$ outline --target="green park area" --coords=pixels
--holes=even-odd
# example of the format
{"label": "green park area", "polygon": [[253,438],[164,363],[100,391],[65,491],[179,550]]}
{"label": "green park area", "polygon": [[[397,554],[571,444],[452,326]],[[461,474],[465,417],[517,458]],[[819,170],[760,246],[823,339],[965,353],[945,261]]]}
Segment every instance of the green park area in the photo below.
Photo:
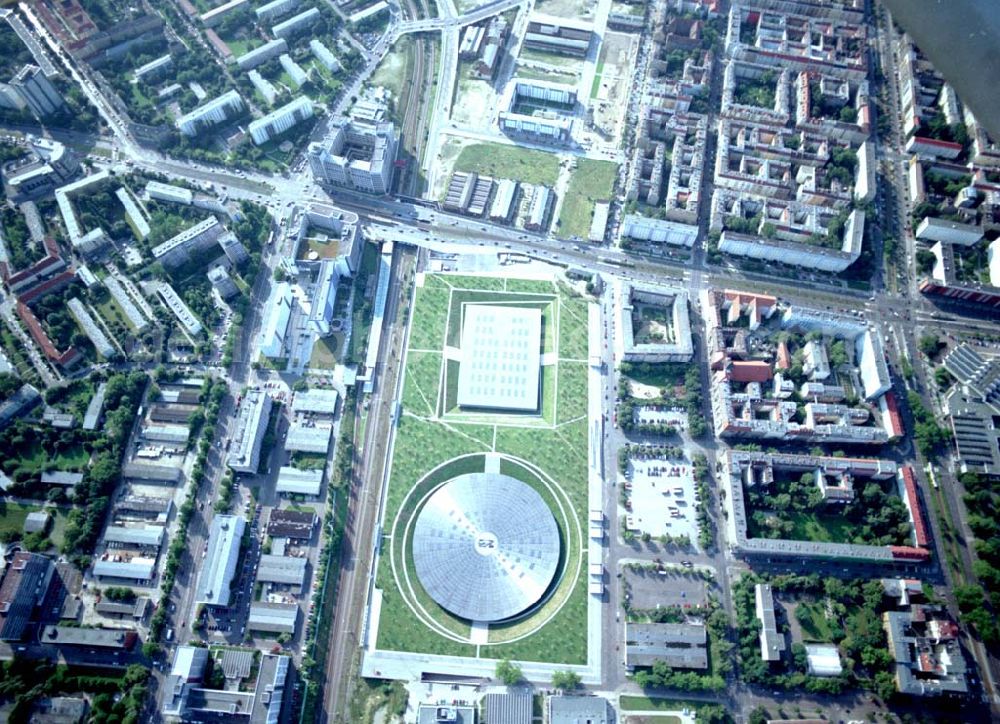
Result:
{"label": "green park area", "polygon": [[825,601],[799,601],[795,606],[794,616],[801,628],[803,641],[824,643],[833,641],[834,637],[829,621],[829,615],[826,610]]}
{"label": "green park area", "polygon": [[[587,510],[587,302],[557,281],[428,275],[416,291],[404,368],[402,410],[397,424],[386,503],[386,539],[379,562],[377,584],[383,595],[378,623],[377,648],[381,650],[576,664],[586,663],[586,580],[581,571]],[[560,532],[561,556],[555,579],[539,605],[522,617],[490,626],[486,643],[470,644],[470,624],[439,607],[423,589],[414,571],[409,535],[426,496],[442,484],[462,474],[485,471],[488,455],[499,459],[499,471],[535,488],[552,512]],[[550,363],[543,368],[539,410],[534,414],[471,412],[446,406],[449,373],[445,350],[461,344],[459,321],[463,304],[537,305],[543,310],[544,328],[539,345]]]}
{"label": "green park area", "polygon": [[468,145],[462,149],[454,165],[454,172],[474,172],[496,178],[514,179],[524,183],[554,187],[558,179],[560,162],[557,156],[541,151],[523,148],[512,145],[492,143]]}
{"label": "green park area", "polygon": [[557,225],[558,233],[561,237],[577,237],[586,238],[589,232],[596,203],[602,201],[607,202],[611,200],[614,185],[618,172],[618,165],[612,162],[581,158],[577,162],[577,167],[571,176],[569,186],[563,200]]}

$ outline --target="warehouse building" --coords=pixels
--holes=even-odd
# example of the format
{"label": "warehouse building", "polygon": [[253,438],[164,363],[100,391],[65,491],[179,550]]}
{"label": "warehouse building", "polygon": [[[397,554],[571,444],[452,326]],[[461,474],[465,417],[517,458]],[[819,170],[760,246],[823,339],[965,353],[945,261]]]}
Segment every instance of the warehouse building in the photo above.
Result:
{"label": "warehouse building", "polygon": [[254,602],[250,607],[247,625],[248,630],[267,633],[280,633],[294,634],[297,627],[299,608],[296,604]]}
{"label": "warehouse building", "polygon": [[275,491],[281,496],[299,495],[311,497],[319,497],[322,488],[323,469],[313,470],[302,470],[292,467],[282,466],[277,477]]}
{"label": "warehouse building", "polygon": [[227,459],[227,465],[235,472],[253,474],[257,472],[260,460],[260,446],[268,426],[272,403],[271,398],[260,389],[249,389],[244,397],[239,408],[231,446]]}
{"label": "warehouse building", "polygon": [[260,558],[257,570],[256,581],[260,583],[267,583],[290,587],[294,591],[300,591],[305,583],[307,559],[281,555],[263,554]]}
{"label": "warehouse building", "polygon": [[207,605],[225,607],[229,605],[231,596],[231,584],[236,571],[245,521],[243,517],[231,515],[216,515],[211,522],[206,555],[202,563],[196,591],[196,602]]}

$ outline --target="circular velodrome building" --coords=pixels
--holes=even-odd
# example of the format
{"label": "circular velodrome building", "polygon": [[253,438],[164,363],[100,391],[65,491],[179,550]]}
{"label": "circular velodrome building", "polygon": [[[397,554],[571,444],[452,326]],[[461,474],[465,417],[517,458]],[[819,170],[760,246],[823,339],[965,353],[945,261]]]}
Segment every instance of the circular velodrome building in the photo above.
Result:
{"label": "circular velodrome building", "polygon": [[413,557],[417,576],[427,592],[439,605],[459,617],[477,622],[493,622],[508,619],[526,610],[539,601],[547,590],[557,569],[560,555],[560,539],[555,519],[540,495],[528,485],[510,476],[493,473],[473,473],[459,476],[439,487],[427,500],[416,521],[412,539]]}

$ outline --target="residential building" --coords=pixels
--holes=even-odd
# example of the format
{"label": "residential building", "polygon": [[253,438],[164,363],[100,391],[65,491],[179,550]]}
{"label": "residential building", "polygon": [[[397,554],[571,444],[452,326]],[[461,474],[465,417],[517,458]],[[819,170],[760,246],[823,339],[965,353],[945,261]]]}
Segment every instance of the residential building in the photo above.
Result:
{"label": "residential building", "polygon": [[227,465],[237,473],[256,474],[259,468],[261,443],[269,423],[272,401],[270,397],[262,390],[254,388],[247,391],[239,405],[232,443],[227,458]]}
{"label": "residential building", "polygon": [[236,90],[231,90],[208,102],[201,105],[178,118],[176,122],[177,127],[183,135],[193,137],[217,124],[224,123],[244,111],[246,107],[244,101]]}
{"label": "residential building", "polygon": [[174,315],[185,331],[192,336],[200,335],[203,329],[202,324],[173,288],[167,282],[160,282],[157,287],[157,291],[167,307]]}
{"label": "residential building", "polygon": [[278,90],[271,82],[263,77],[256,69],[248,71],[247,76],[255,88],[262,96],[268,105],[273,105],[278,96]]}
{"label": "residential building", "polygon": [[214,289],[218,292],[221,298],[225,300],[237,295],[240,291],[223,266],[216,266],[208,271],[207,276]]}
{"label": "residential building", "polygon": [[983,237],[983,230],[982,226],[964,223],[931,217],[926,217],[919,224],[915,233],[917,239],[930,243],[935,242],[942,242],[964,246],[970,246],[979,242]]}
{"label": "residential building", "polygon": [[74,297],[68,301],[67,306],[68,310],[101,356],[105,359],[109,359],[115,356],[118,351],[108,338],[104,331],[93,318],[79,298]]}
{"label": "residential building", "polygon": [[191,190],[181,187],[156,181],[148,181],[145,187],[145,191],[148,198],[161,201],[165,201],[185,205],[191,205],[193,201],[193,193]]}
{"label": "residential building", "polygon": [[226,229],[215,216],[210,216],[202,221],[182,231],[171,238],[154,247],[151,252],[155,260],[171,267],[178,266],[188,261],[193,254],[206,250],[216,243]]}
{"label": "residential building", "polygon": [[762,660],[770,662],[780,661],[782,654],[785,650],[785,642],[784,635],[778,631],[775,616],[773,593],[769,584],[757,583],[755,587],[755,597],[756,617],[761,623],[760,643]]}
{"label": "residential building", "polygon": [[277,38],[288,39],[304,32],[312,24],[318,21],[321,17],[318,9],[314,7],[306,10],[296,15],[273,26],[270,32]]}
{"label": "residential building", "polygon": [[204,605],[225,607],[229,605],[231,594],[231,583],[236,572],[245,522],[243,516],[227,515],[216,515],[211,521],[207,546],[207,552],[201,566],[196,592],[196,601]]}
{"label": "residential building", "polygon": [[302,96],[250,123],[248,129],[255,144],[260,145],[278,136],[313,116],[313,106],[311,101],[307,96]]}
{"label": "residential building", "polygon": [[339,73],[342,69],[342,65],[330,49],[320,40],[313,38],[309,43],[311,51],[316,58],[326,69],[332,73]]}
{"label": "residential building", "polygon": [[[617,321],[615,339],[616,356],[619,360],[631,362],[689,362],[693,356],[693,345],[690,328],[687,293],[681,290],[623,281],[616,286],[616,305]],[[654,333],[638,336],[639,329],[633,325],[644,309],[659,314],[661,318]]]}
{"label": "residential building", "polygon": [[173,66],[173,59],[171,55],[167,53],[135,69],[134,74],[136,79],[149,83],[153,82],[169,73]]}
{"label": "residential building", "polygon": [[272,0],[254,10],[259,24],[272,21],[296,9],[300,5],[300,0]]}
{"label": "residential building", "polygon": [[142,240],[147,238],[151,230],[148,222],[144,214],[135,201],[128,190],[124,187],[120,187],[116,192],[116,197],[122,204],[125,210],[127,221],[138,238]]}
{"label": "residential building", "polygon": [[149,320],[141,312],[133,299],[116,276],[109,274],[102,281],[117,305],[134,328],[136,332],[143,332],[149,325]]}
{"label": "residential building", "polygon": [[624,214],[621,237],[660,244],[691,248],[698,234],[698,226],[666,220],[648,218],[635,214]]}
{"label": "residential building", "polygon": [[967,675],[968,669],[960,644],[958,627],[941,608],[927,605],[913,605],[906,611],[886,611],[883,615],[883,626],[887,634],[889,650],[893,657],[896,687],[899,692],[912,696],[966,695],[969,690]]}
{"label": "residential building", "polygon": [[16,91],[32,113],[37,118],[41,120],[48,118],[62,111],[65,106],[65,101],[56,88],[37,65],[27,64],[21,68],[12,80],[10,84]]}
{"label": "residential building", "polygon": [[284,38],[278,38],[247,52],[236,59],[236,62],[240,70],[251,70],[288,51],[288,45]]}

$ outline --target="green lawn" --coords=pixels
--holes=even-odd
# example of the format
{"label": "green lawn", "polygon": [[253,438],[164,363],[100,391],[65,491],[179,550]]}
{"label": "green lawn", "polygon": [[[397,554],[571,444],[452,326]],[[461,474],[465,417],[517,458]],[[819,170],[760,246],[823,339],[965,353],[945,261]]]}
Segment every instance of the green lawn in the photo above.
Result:
{"label": "green lawn", "polygon": [[[379,649],[470,656],[476,655],[476,647],[446,638],[415,617],[392,575],[392,556],[399,572],[408,554],[404,522],[417,512],[419,499],[438,484],[462,472],[457,467],[475,462],[481,470],[483,457],[478,455],[439,465],[460,456],[497,450],[535,466],[559,486],[555,492],[546,492],[558,521],[561,514],[553,506],[557,498],[570,517],[563,529],[565,562],[575,577],[580,564],[580,535],[588,509],[587,474],[586,363],[575,356],[583,349],[586,360],[586,301],[549,282],[525,283],[512,291],[511,280],[428,274],[411,311],[411,327],[403,392],[403,413],[398,424],[386,501],[387,541],[380,559],[377,576],[383,599],[377,639]],[[558,353],[559,363],[543,369],[543,409],[557,405],[557,412],[520,420],[514,415],[451,415],[441,421],[436,408],[444,343],[460,343],[456,319],[448,330],[449,305],[454,318],[456,301],[487,301],[491,295],[499,302],[544,302],[548,312],[547,348]],[[585,575],[575,580],[567,576],[534,617],[490,630],[490,643],[479,647],[479,656],[566,663],[586,662],[586,628],[579,623],[586,619],[587,596]],[[468,637],[468,623],[457,619],[433,603],[416,582],[411,595],[428,611],[436,624],[458,636]],[[527,467],[517,477],[545,485]],[[457,376],[457,362],[449,362],[448,386]],[[551,613],[553,617],[540,627],[538,622]],[[410,491],[418,480],[420,490]]]}
{"label": "green lawn", "polygon": [[412,37],[404,34],[392,47],[375,70],[369,82],[370,87],[381,86],[386,88],[391,92],[391,96],[397,104],[402,96],[404,85],[412,76],[411,69],[414,62],[414,49]]}
{"label": "green lawn", "polygon": [[812,602],[802,601],[796,604],[795,617],[801,627],[804,641],[825,643],[833,641],[833,635],[827,619],[827,614],[823,601]]}
{"label": "green lawn", "polygon": [[710,705],[706,702],[690,701],[679,699],[675,699],[643,696],[637,695],[622,695],[619,700],[619,706],[622,711],[681,711],[685,708],[695,710],[700,707]]}
{"label": "green lawn", "polygon": [[336,332],[333,336],[318,339],[314,344],[309,362],[309,367],[315,369],[333,369],[336,365],[338,361],[338,352],[341,348],[343,343],[343,335]]}
{"label": "green lawn", "polygon": [[[0,497],[0,537],[10,533],[24,534],[24,523],[28,514],[43,510],[43,506],[10,502]],[[49,508],[53,515],[52,526],[48,536],[55,548],[61,545],[68,520],[68,508]]]}
{"label": "green lawn", "polygon": [[515,179],[525,183],[554,187],[558,178],[560,161],[556,155],[506,144],[484,143],[463,147],[453,169],[462,172],[475,172],[497,178]]}
{"label": "green lawn", "polygon": [[784,514],[793,524],[792,532],[788,537],[794,540],[846,543],[850,542],[855,531],[855,524],[835,514],[823,514],[789,511]]}
{"label": "green lawn", "polygon": [[574,236],[586,238],[590,230],[595,204],[599,201],[610,201],[618,171],[618,165],[612,162],[581,158],[577,161],[577,167],[570,179],[570,183],[563,201],[557,227],[559,235],[564,238]]}
{"label": "green lawn", "polygon": [[82,445],[78,444],[60,452],[51,455],[36,442],[32,447],[19,457],[20,468],[39,474],[45,470],[82,471],[86,466],[90,457]]}

